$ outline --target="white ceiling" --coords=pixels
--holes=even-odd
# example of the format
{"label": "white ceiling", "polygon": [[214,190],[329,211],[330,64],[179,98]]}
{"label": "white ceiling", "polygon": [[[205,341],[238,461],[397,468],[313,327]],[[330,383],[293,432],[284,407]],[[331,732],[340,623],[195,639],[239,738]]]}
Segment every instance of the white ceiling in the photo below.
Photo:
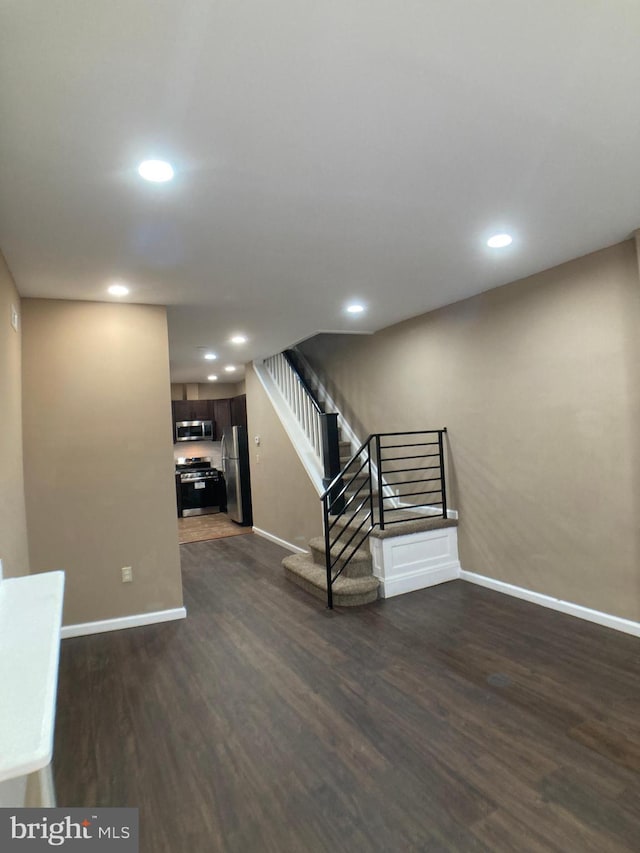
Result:
{"label": "white ceiling", "polygon": [[[22,296],[101,300],[114,277],[131,283],[131,302],[168,304],[173,381],[202,381],[211,370],[196,347],[207,346],[235,364],[277,351],[320,330],[372,331],[407,317],[518,278],[623,239],[640,225],[640,4],[635,0],[276,0],[10,0],[3,4],[0,23],[0,243]],[[178,173],[171,184],[149,185],[136,176],[137,163],[150,156],[170,159]],[[485,248],[486,236],[503,228],[514,234],[514,245],[500,253]],[[353,297],[367,302],[368,313],[356,318],[343,314],[344,303]],[[251,342],[241,349],[226,342],[235,331],[245,331]]]}

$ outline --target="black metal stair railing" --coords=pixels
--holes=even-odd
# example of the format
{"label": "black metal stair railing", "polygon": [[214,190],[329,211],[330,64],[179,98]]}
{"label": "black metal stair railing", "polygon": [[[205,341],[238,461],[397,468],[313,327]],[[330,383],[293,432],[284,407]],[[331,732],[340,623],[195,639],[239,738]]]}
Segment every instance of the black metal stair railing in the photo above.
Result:
{"label": "black metal stair railing", "polygon": [[333,585],[376,526],[384,531],[386,525],[439,516],[447,519],[447,503],[446,490],[443,429],[371,434],[328,485],[322,495],[327,585],[327,606],[333,608]]}

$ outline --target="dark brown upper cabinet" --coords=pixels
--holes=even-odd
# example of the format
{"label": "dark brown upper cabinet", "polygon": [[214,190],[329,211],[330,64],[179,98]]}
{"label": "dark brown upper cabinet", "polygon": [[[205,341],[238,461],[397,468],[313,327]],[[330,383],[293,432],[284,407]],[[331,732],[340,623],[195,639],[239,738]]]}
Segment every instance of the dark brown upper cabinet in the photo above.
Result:
{"label": "dark brown upper cabinet", "polygon": [[233,398],[225,398],[214,400],[180,400],[172,401],[172,414],[174,433],[175,437],[175,422],[198,420],[209,420],[213,421],[214,440],[220,440],[224,430],[234,425],[240,425],[247,426],[246,405],[246,395],[240,395]]}

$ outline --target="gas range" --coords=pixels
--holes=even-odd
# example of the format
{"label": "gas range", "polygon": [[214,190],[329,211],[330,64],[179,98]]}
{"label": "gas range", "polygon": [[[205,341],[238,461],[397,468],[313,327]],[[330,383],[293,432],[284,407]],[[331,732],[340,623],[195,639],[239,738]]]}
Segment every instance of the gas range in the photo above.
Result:
{"label": "gas range", "polygon": [[185,483],[207,479],[214,480],[220,479],[221,475],[219,471],[211,466],[211,457],[179,457],[176,461],[176,474],[180,474],[180,482]]}
{"label": "gas range", "polygon": [[211,457],[178,457],[176,461],[176,471],[178,512],[179,516],[203,515],[226,510],[226,496],[225,483],[222,473],[211,465]]}
{"label": "gas range", "polygon": [[186,482],[197,481],[206,479],[219,480],[222,474],[215,468],[208,468],[210,469],[180,471],[180,481],[184,483]]}

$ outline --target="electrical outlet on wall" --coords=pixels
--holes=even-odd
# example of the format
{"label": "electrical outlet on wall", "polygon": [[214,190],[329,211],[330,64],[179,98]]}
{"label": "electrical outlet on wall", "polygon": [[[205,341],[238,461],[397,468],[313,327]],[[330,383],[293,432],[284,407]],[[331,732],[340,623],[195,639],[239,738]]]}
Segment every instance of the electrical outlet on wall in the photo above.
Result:
{"label": "electrical outlet on wall", "polygon": [[128,566],[126,567],[122,567],[121,571],[122,577],[122,583],[132,582],[133,578],[132,567]]}

